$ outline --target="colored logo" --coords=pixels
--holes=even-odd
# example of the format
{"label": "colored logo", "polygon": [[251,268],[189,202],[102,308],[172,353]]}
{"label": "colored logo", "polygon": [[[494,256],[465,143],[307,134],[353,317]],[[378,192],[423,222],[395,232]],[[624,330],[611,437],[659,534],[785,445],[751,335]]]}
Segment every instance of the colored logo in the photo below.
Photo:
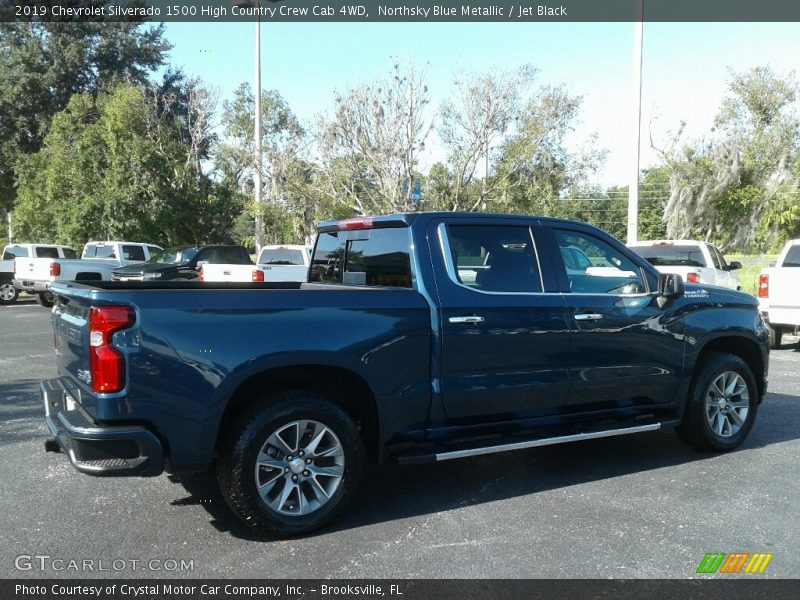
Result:
{"label": "colored logo", "polygon": [[731,554],[721,553],[707,553],[699,565],[696,572],[706,574],[720,573],[721,574],[736,574],[740,573],[757,574],[764,573],[773,556],[773,553],[758,553],[736,552]]}

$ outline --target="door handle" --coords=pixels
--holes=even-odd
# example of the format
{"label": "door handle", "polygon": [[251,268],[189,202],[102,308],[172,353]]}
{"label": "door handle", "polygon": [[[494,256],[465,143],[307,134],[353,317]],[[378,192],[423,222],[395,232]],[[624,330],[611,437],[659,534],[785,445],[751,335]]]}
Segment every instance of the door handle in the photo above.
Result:
{"label": "door handle", "polygon": [[576,314],[574,317],[576,321],[591,321],[603,319],[603,315],[598,313],[583,313],[581,314]]}
{"label": "door handle", "polygon": [[449,322],[453,324],[473,324],[480,323],[484,321],[484,317],[478,316],[464,316],[450,317]]}

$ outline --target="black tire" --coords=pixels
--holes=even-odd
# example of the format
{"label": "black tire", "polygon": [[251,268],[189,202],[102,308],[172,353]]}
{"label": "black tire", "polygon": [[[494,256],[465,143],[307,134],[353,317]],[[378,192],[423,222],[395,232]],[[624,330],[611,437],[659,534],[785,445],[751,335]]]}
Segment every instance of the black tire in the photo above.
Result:
{"label": "black tire", "polygon": [[5,281],[0,284],[0,304],[4,305],[13,304],[17,300],[18,296],[18,292],[11,281]]}
{"label": "black tire", "polygon": [[37,303],[46,308],[50,308],[54,305],[55,301],[54,295],[51,292],[47,291],[45,292],[40,292],[36,294],[36,299]]}
{"label": "black tire", "polygon": [[[216,468],[221,492],[233,512],[246,524],[262,535],[273,537],[290,537],[304,534],[323,527],[340,513],[351,498],[360,480],[365,454],[362,442],[354,423],[344,411],[321,395],[305,391],[284,391],[267,396],[234,418],[222,434]],[[256,458],[270,437],[286,425],[301,420],[312,420],[323,425],[334,433],[343,450],[344,470],[338,485],[323,504],[308,514],[288,515],[269,507],[257,490]],[[276,479],[285,479],[275,485],[289,485],[290,471],[286,476],[278,475]],[[302,447],[299,439],[296,446]]]}
{"label": "black tire", "polygon": [[782,343],[782,339],[784,332],[782,328],[771,326],[769,326],[769,345],[770,349],[780,349]]}
{"label": "black tire", "polygon": [[[745,440],[753,425],[757,413],[759,396],[756,382],[751,369],[739,356],[715,352],[706,356],[698,366],[693,380],[682,421],[677,429],[679,436],[685,441],[698,449],[712,451],[729,451],[735,449]],[[714,410],[708,406],[707,400],[712,393],[712,386],[722,374],[731,372],[739,375],[746,387],[748,398],[747,413],[741,424],[736,432],[729,431],[727,435],[721,435],[713,429],[710,420]],[[739,403],[743,402],[743,393],[737,398]],[[736,403],[731,401],[729,406]]]}

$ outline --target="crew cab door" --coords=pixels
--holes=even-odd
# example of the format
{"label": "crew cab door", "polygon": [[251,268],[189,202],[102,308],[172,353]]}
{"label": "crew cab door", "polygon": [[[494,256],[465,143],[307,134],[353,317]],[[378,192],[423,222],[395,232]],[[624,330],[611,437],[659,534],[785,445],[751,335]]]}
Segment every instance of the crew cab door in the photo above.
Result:
{"label": "crew cab door", "polygon": [[[648,279],[637,257],[616,240],[598,234],[595,230],[568,223],[555,223],[543,226],[544,237],[551,242],[546,246],[556,262],[559,284],[568,309],[571,334],[570,372],[572,384],[568,402],[571,411],[589,411],[664,404],[673,401],[682,373],[684,347],[682,324],[672,313],[668,306],[663,309],[656,303],[655,278]],[[563,259],[566,249],[579,249],[592,265],[584,267],[567,265]]]}
{"label": "crew cab door", "polygon": [[551,263],[540,263],[531,220],[508,218],[454,218],[431,223],[428,235],[438,294],[441,335],[440,381],[444,412],[448,420],[460,425],[510,420],[553,413],[567,401],[569,392],[568,360],[569,356],[569,335],[565,301],[560,294],[544,292],[555,290],[556,283]]}

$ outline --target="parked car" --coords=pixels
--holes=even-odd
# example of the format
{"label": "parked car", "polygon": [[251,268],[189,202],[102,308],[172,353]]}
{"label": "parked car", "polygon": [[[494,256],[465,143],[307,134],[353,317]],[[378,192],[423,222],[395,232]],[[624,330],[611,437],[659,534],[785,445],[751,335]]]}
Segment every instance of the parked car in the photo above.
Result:
{"label": "parked car", "polygon": [[269,245],[261,248],[255,268],[251,264],[204,264],[201,274],[201,279],[206,282],[306,282],[310,259],[310,248],[300,245]]}
{"label": "parked car", "polygon": [[15,273],[15,259],[28,257],[37,258],[76,258],[77,254],[73,249],[66,246],[46,244],[27,244],[10,244],[5,246],[0,263],[0,304],[11,304],[17,300],[19,291],[14,285]]}
{"label": "parked car", "polygon": [[800,325],[800,239],[796,239],[787,242],[774,265],[760,272],[758,286],[758,299],[760,311],[770,328],[770,347],[775,348],[780,347],[784,333],[797,330]]}
{"label": "parked car", "polygon": [[[54,285],[58,301],[53,312],[58,378],[41,383],[49,434],[46,449],[65,452],[76,469],[89,474],[140,475],[215,469],[225,501],[240,519],[260,534],[288,536],[309,532],[331,521],[356,493],[364,460],[405,464],[441,461],[587,439],[641,433],[674,426],[688,443],[707,450],[728,451],[739,446],[751,430],[768,381],[768,332],[753,296],[719,287],[684,284],[678,275],[662,273],[608,234],[588,225],[556,219],[470,213],[415,213],[321,223],[307,283],[248,283],[210,286],[197,282],[85,282]],[[561,248],[580,247],[595,267],[607,270],[601,275],[566,269]]]}
{"label": "parked car", "polygon": [[50,288],[55,281],[91,280],[110,280],[112,271],[120,266],[140,263],[163,251],[161,247],[150,244],[120,241],[90,241],[83,247],[82,258],[78,259],[72,250],[72,256],[56,257],[15,257],[15,277],[14,284],[17,290],[36,294],[37,301],[43,306],[50,307],[54,304]]}
{"label": "parked car", "polygon": [[199,277],[201,268],[208,264],[253,264],[246,249],[240,246],[232,245],[187,245],[170,248],[147,262],[114,270],[111,278],[116,281],[139,281],[187,279],[195,279]]}
{"label": "parked car", "polygon": [[632,250],[647,260],[661,272],[679,274],[686,282],[720,286],[736,290],[741,290],[740,281],[733,271],[741,268],[741,263],[737,261],[727,262],[718,248],[708,242],[692,240],[660,240],[656,241],[641,241],[628,245]]}

